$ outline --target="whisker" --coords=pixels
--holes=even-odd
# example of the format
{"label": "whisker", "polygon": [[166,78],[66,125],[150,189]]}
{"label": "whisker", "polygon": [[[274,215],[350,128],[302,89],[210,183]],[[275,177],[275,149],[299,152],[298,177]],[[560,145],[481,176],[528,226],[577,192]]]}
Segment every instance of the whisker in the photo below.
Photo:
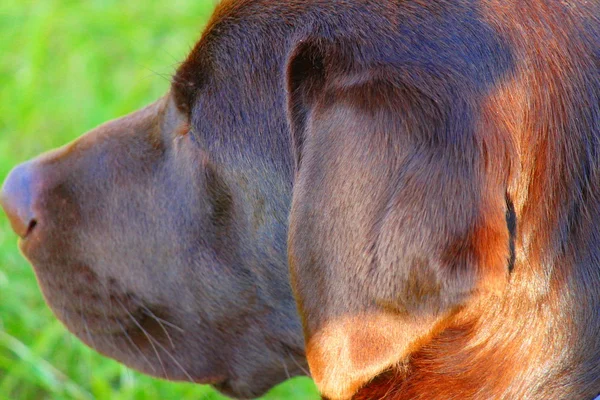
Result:
{"label": "whisker", "polygon": [[310,372],[297,361],[294,355],[295,354],[290,353],[290,351],[288,350],[286,350],[287,353],[295,364],[305,375],[309,377],[311,376]]}
{"label": "whisker", "polygon": [[175,75],[172,75],[171,78],[170,82],[173,84],[177,84],[183,86],[194,86],[194,83],[190,81],[186,80],[180,78]]}
{"label": "whisker", "polygon": [[96,348],[95,342],[92,337],[87,320],[86,319],[83,310],[84,309],[82,300],[81,298],[79,299],[80,307],[78,312],[79,316],[83,322],[84,329],[87,337],[90,342],[90,345],[95,348]]}
{"label": "whisker", "polygon": [[146,364],[150,366],[150,367],[153,372],[156,370],[154,366],[145,355],[143,351],[137,346],[123,325],[120,321],[116,321],[123,333],[124,338],[125,337],[132,347],[136,349]]}
{"label": "whisker", "polygon": [[183,64],[183,61],[178,57],[174,57],[176,56],[172,53],[167,50],[169,49],[163,48],[163,52],[167,54],[171,59],[174,63],[179,64]]}
{"label": "whisker", "polygon": [[114,298],[120,303],[122,308],[130,318],[134,324],[138,327],[148,340],[154,351],[156,355],[162,370],[166,379],[168,376],[166,369],[158,351],[150,335],[127,309],[117,297]]}
{"label": "whisker", "polygon": [[154,75],[164,79],[170,83],[171,81],[171,74],[167,73],[161,73],[150,68],[146,66],[143,66],[143,67]]}
{"label": "whisker", "polygon": [[153,318],[158,323],[170,342],[172,349],[176,349],[173,341],[170,335],[165,327],[161,321],[161,319],[157,317],[154,313],[146,307],[141,305],[143,313]]}
{"label": "whisker", "polygon": [[156,344],[157,345],[167,354],[178,368],[183,372],[186,377],[190,382],[194,382],[193,378],[191,376],[187,371],[173,355],[159,342],[155,339],[151,337],[151,340],[154,340]]}
{"label": "whisker", "polygon": [[166,325],[172,328],[177,330],[181,333],[185,333],[185,330],[182,328],[174,324],[159,317],[155,315],[153,315],[154,318]]}
{"label": "whisker", "polygon": [[284,370],[286,374],[287,379],[290,379],[291,377],[288,370],[285,360],[283,357],[280,357],[280,359],[284,368]]}
{"label": "whisker", "polygon": [[150,316],[159,321],[165,325],[177,330],[181,333],[185,333],[184,329],[171,322],[161,318],[151,311],[148,307],[143,304],[138,300],[134,298],[133,300],[137,306],[138,306],[146,313]]}

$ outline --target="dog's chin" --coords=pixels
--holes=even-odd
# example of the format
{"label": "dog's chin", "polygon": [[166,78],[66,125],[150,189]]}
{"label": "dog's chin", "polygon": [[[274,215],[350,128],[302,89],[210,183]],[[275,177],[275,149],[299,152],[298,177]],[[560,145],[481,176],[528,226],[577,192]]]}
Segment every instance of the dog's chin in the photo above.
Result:
{"label": "dog's chin", "polygon": [[198,346],[187,335],[193,336],[178,325],[170,321],[161,312],[139,304],[130,310],[124,308],[117,314],[108,314],[107,310],[99,311],[57,308],[49,301],[50,307],[61,322],[86,345],[98,352],[144,374],[157,378],[173,381],[180,381],[214,385],[227,380],[225,369],[220,361],[212,355],[197,350]]}
{"label": "dog's chin", "polygon": [[262,396],[270,389],[258,388],[259,387],[254,388],[243,385],[243,390],[240,386],[235,380],[227,379],[223,381],[212,385],[211,386],[225,396],[235,399],[242,400],[248,400],[257,398]]}
{"label": "dog's chin", "polygon": [[[35,256],[33,251],[34,257],[30,257],[41,289],[47,303],[58,319],[85,344],[100,353],[144,374],[167,380],[209,384],[226,396],[238,399],[248,399],[260,397],[274,386],[293,376],[304,375],[306,367],[302,349],[283,345],[275,339],[261,336],[262,326],[249,325],[246,339],[252,343],[247,343],[242,339],[233,341],[220,333],[207,330],[206,326],[190,322],[198,319],[172,312],[163,305],[157,305],[127,290],[115,279],[104,279],[98,276],[91,267],[72,262],[58,266],[57,261]],[[235,343],[239,345],[236,350],[224,345],[218,346],[213,343]],[[68,277],[48,272],[70,270]],[[275,350],[282,346],[286,349]]]}
{"label": "dog's chin", "polygon": [[264,392],[258,391],[253,391],[252,393],[246,392],[242,393],[237,386],[234,381],[227,379],[221,382],[210,385],[222,394],[229,397],[240,400],[257,398],[264,394]]}
{"label": "dog's chin", "polygon": [[[208,352],[207,348],[196,342],[196,338],[203,336],[197,327],[189,327],[166,308],[149,303],[136,294],[126,290],[114,278],[102,279],[89,267],[83,264],[62,261],[61,265],[49,258],[39,257],[33,252],[33,257],[29,254],[40,287],[47,304],[65,327],[85,344],[100,353],[144,374],[163,379],[178,381],[186,381],[204,384],[216,384],[223,381],[227,378],[223,364],[215,354]],[[52,273],[61,270],[63,274]],[[63,273],[68,270],[68,275]]]}
{"label": "dog's chin", "polygon": [[211,386],[222,394],[233,399],[244,400],[256,399],[266,394],[271,389],[280,382],[260,383],[261,384],[254,383],[248,384],[248,382],[240,382],[234,379],[226,379],[218,383],[211,384]]}
{"label": "dog's chin", "polygon": [[[306,364],[306,360],[303,354],[292,352],[290,348],[290,351],[284,351],[272,354],[268,357],[260,364],[255,364],[251,367],[244,363],[244,368],[238,369],[241,365],[238,361],[229,361],[232,369],[228,378],[211,386],[221,393],[229,397],[237,399],[254,399],[263,396],[276,386],[293,377],[306,376],[308,368]],[[256,354],[249,353],[242,348],[235,357],[239,359],[248,359],[257,358]],[[259,351],[266,354],[274,350],[269,348],[270,346],[267,342],[264,346],[258,345],[262,350],[255,348],[253,352]]]}

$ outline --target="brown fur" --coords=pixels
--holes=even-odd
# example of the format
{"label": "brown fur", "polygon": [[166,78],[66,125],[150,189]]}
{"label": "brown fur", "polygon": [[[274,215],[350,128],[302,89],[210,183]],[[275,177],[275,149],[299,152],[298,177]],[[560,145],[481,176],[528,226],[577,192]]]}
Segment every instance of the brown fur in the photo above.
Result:
{"label": "brown fur", "polygon": [[[96,130],[66,149],[34,161],[8,178],[2,199],[16,230],[25,238],[23,248],[34,265],[50,305],[67,326],[91,346],[134,367],[159,376],[207,382],[236,397],[256,396],[286,376],[302,372],[301,332],[287,281],[291,280],[302,323],[308,363],[319,389],[331,399],[591,398],[600,392],[600,8],[598,1],[523,0],[291,1],[231,0],[220,4],[202,37],[174,77],[170,94],[149,109]],[[157,319],[135,317],[147,308],[173,324],[183,324],[188,333],[167,338]],[[170,338],[178,348],[166,364],[143,331],[155,335],[162,347]],[[133,334],[106,336],[89,328],[93,315],[99,325],[124,326]],[[136,326],[106,305],[114,296],[134,318]],[[74,307],[81,290],[96,286],[95,296]],[[64,274],[82,278],[65,284]]]}

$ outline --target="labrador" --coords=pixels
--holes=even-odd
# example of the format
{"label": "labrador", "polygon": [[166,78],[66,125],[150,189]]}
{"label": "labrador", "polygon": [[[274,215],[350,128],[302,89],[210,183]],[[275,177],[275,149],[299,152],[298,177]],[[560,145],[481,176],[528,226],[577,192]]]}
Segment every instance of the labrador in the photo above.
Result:
{"label": "labrador", "polygon": [[196,46],[174,75],[169,93],[152,105],[89,132],[73,143],[15,168],[6,181],[0,198],[27,258],[32,262],[48,304],[71,331],[92,348],[131,367],[162,378],[208,383],[233,397],[256,397],[288,376],[302,374],[307,364],[323,396],[333,399],[539,399],[592,398],[600,392],[600,3],[595,0],[228,0],[220,4]]}

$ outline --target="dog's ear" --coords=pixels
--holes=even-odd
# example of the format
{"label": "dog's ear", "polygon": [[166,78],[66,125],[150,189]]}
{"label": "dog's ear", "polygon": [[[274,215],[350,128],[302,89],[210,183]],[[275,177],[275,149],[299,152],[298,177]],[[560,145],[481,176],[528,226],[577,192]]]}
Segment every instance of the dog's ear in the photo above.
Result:
{"label": "dog's ear", "polygon": [[486,130],[474,104],[457,93],[443,89],[451,83],[422,78],[427,71],[400,71],[363,67],[337,47],[304,41],[290,57],[287,70],[289,118],[297,160],[288,244],[292,282],[304,326],[307,356],[313,378],[324,396],[334,399],[348,398],[373,377],[405,360],[409,354],[447,327],[454,315],[477,296],[502,291],[508,279],[511,254],[507,216],[511,211],[506,195],[511,146]]}

